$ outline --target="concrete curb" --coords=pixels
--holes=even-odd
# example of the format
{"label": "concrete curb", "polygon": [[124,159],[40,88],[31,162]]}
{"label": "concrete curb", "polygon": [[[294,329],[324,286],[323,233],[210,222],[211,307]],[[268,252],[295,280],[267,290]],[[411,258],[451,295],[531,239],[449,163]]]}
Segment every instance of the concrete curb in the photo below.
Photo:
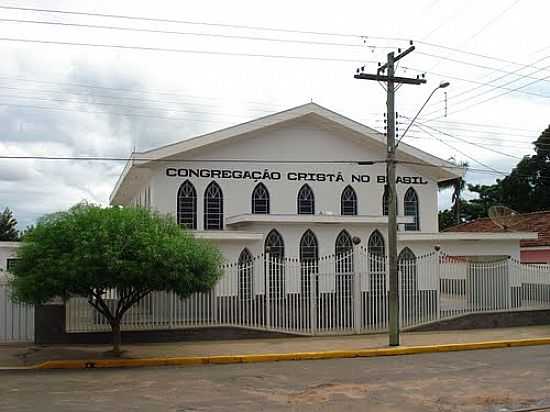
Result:
{"label": "concrete curb", "polygon": [[[550,338],[537,338],[533,339],[527,339],[491,341],[468,343],[394,347],[350,350],[304,352],[272,354],[229,355],[207,356],[175,357],[159,357],[135,359],[110,359],[88,360],[61,360],[49,361],[30,367],[30,369],[71,369],[104,368],[138,367],[153,366],[174,366],[220,364],[231,364],[261,362],[347,358],[366,357],[394,356],[427,353],[447,352],[515,347],[543,345],[550,345]],[[17,370],[22,369],[18,367],[11,370]]]}

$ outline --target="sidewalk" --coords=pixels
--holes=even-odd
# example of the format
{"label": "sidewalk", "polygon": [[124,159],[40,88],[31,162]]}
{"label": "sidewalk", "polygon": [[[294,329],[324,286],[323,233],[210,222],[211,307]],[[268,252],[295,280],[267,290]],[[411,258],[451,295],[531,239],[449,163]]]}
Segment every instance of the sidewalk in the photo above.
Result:
{"label": "sidewalk", "polygon": [[[146,344],[123,344],[124,353],[123,358],[129,359],[200,356],[283,354],[289,353],[356,350],[387,347],[388,338],[385,333],[375,335],[361,335],[322,337],[306,337],[213,341],[181,342]],[[53,345],[45,346],[29,344],[15,344],[11,345],[0,345],[0,367],[15,367],[36,365],[49,360],[94,360],[111,358],[106,352],[110,350],[110,345]],[[525,339],[550,338],[550,326],[540,326],[436,332],[418,332],[402,333],[401,346],[418,346]]]}

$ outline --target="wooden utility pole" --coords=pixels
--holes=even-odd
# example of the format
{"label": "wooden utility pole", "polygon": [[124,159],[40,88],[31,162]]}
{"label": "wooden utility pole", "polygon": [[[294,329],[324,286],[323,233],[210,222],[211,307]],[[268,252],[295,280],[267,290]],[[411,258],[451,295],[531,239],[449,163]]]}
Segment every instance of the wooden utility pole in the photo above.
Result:
{"label": "wooden utility pole", "polygon": [[[395,62],[414,51],[415,47],[411,45],[408,49],[395,56],[393,52],[388,53],[386,63],[378,67],[376,74],[363,73],[364,68],[358,71],[354,78],[385,82],[387,86],[387,128],[386,185],[388,196],[388,241],[389,287],[388,311],[389,317],[389,346],[396,346],[400,345],[399,328],[399,281],[397,255],[397,199],[396,192],[395,127],[395,84],[412,84],[417,85],[426,83],[426,79],[398,77],[394,76]],[[382,75],[383,71],[387,71],[387,75]]]}

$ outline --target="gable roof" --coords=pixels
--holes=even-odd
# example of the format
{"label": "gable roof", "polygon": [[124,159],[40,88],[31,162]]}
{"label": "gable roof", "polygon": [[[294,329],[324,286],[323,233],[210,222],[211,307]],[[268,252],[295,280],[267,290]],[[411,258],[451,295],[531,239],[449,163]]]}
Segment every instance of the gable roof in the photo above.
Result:
{"label": "gable roof", "polygon": [[[117,196],[121,187],[131,175],[133,170],[138,167],[143,167],[154,161],[158,161],[221,142],[227,142],[240,136],[307,116],[321,123],[351,131],[367,141],[382,146],[386,145],[385,135],[365,125],[315,103],[308,103],[284,111],[258,118],[254,120],[188,139],[143,152],[134,152],[118,180],[110,197],[111,203],[117,203]],[[438,182],[453,179],[463,175],[463,171],[453,164],[407,144],[401,141],[396,153],[398,160],[416,163],[410,166],[417,169],[426,168],[425,174],[431,176]],[[360,159],[350,159],[351,161]]]}
{"label": "gable roof", "polygon": [[[525,247],[550,246],[550,211],[538,211],[519,215],[519,223],[513,227],[515,232],[538,232],[538,239],[534,240],[522,240],[519,246]],[[490,232],[494,233],[501,232],[505,232],[505,230],[493,223],[491,219],[487,218],[480,218],[473,221],[453,226],[444,230],[446,232]]]}

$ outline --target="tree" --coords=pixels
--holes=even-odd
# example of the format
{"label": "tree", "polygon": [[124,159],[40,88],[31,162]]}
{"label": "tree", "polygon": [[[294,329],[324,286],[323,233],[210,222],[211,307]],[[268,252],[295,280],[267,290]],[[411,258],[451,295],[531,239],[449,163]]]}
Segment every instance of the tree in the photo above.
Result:
{"label": "tree", "polygon": [[[453,213],[454,217],[454,224],[458,224],[462,223],[461,215],[462,195],[466,185],[465,181],[463,177],[459,177],[454,179],[448,180],[442,182],[438,185],[439,190],[445,190],[451,188],[452,192],[451,200],[453,205],[451,209]],[[456,165],[465,169],[470,165],[466,162],[460,162]],[[449,216],[445,215],[443,219],[448,220]]]}
{"label": "tree", "polygon": [[[172,218],[141,208],[100,207],[83,203],[63,212],[48,216],[40,220],[24,239],[17,253],[19,259],[14,268],[11,283],[14,299],[22,303],[43,304],[58,296],[65,299],[75,296],[85,297],[88,301],[109,323],[112,329],[113,353],[120,355],[121,334],[120,327],[124,314],[134,305],[153,291],[171,291],[184,298],[195,292],[203,292],[212,288],[221,274],[221,253],[208,243],[194,238],[174,222]],[[109,305],[105,299],[106,293],[115,291],[116,303]]]}
{"label": "tree", "polygon": [[19,237],[17,229],[16,230],[17,220],[13,217],[13,213],[7,206],[0,215],[0,241],[17,241]]}
{"label": "tree", "polygon": [[487,217],[488,207],[499,204],[523,213],[550,209],[550,125],[541,134],[535,142],[535,154],[523,157],[514,168],[509,175],[502,179],[497,180],[495,184],[489,186],[483,185],[469,186],[469,190],[479,194],[479,199],[473,200],[472,203],[478,205]]}

